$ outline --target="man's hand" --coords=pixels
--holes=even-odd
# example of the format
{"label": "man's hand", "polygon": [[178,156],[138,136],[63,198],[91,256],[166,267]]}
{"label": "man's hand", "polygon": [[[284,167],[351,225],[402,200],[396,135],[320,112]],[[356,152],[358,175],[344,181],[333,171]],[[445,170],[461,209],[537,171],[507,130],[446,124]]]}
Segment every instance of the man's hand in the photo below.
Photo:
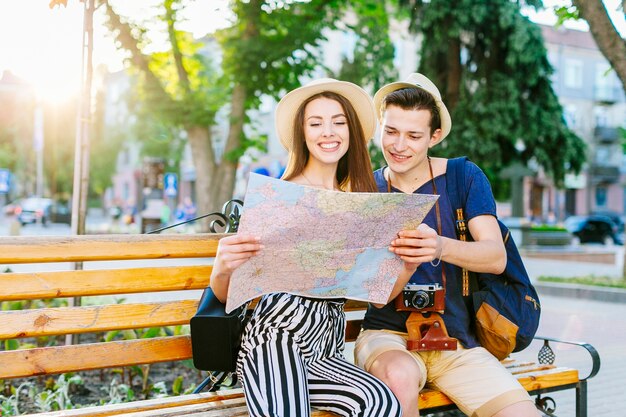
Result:
{"label": "man's hand", "polygon": [[390,250],[401,258],[405,264],[405,269],[412,269],[414,271],[421,263],[432,261],[441,257],[443,246],[443,239],[438,235],[436,231],[424,223],[423,223],[413,230],[403,230],[398,233],[398,237],[391,242]]}

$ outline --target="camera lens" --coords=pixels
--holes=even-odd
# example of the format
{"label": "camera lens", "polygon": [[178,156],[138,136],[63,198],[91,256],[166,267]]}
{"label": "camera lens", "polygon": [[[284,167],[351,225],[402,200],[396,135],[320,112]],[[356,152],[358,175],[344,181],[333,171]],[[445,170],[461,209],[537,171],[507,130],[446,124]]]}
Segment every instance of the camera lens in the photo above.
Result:
{"label": "camera lens", "polygon": [[422,290],[417,290],[419,291],[416,291],[411,301],[411,305],[415,308],[419,309],[423,309],[429,305],[430,299],[428,293]]}

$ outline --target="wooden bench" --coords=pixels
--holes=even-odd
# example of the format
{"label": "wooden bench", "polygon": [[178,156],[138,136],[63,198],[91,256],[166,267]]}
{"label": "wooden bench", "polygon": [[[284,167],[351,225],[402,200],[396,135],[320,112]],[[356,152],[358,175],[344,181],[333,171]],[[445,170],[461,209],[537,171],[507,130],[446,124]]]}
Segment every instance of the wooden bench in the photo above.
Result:
{"label": "wooden bench", "polygon": [[[118,368],[190,359],[192,355],[189,331],[177,335],[123,340],[103,341],[101,335],[108,331],[184,325],[185,329],[196,310],[199,294],[195,291],[183,300],[159,301],[158,293],[147,301],[117,304],[115,300],[102,304],[50,307],[24,308],[36,300],[62,299],[169,291],[200,290],[208,286],[211,269],[209,259],[215,256],[218,241],[223,234],[168,235],[112,235],[57,237],[0,237],[0,265],[28,265],[32,272],[11,272],[0,275],[0,301],[5,302],[0,313],[0,340],[18,342],[46,336],[93,334],[100,335],[100,341],[88,343],[77,343],[4,350],[11,343],[4,343],[0,355],[0,380],[8,380],[108,368]],[[164,416],[186,414],[213,416],[247,415],[241,388],[38,414],[42,416],[103,416],[107,415]],[[530,394],[538,396],[537,404],[545,410],[551,407],[553,401],[543,395],[555,391],[575,389],[577,416],[587,416],[587,380],[598,372],[600,364],[598,353],[589,344],[578,344],[591,354],[593,371],[586,377],[581,379],[577,369],[554,365],[545,349],[539,364],[507,363]],[[420,394],[420,404],[423,414],[455,408],[450,400],[440,392],[427,390]],[[359,332],[361,320],[357,318],[348,322],[346,340],[353,341]],[[67,264],[60,271],[46,265],[54,262],[70,263],[81,262],[84,270],[74,270]],[[349,302],[345,310],[364,313],[365,303]],[[139,264],[126,262],[121,265],[104,261],[143,261]],[[20,309],[10,309],[12,305],[19,301],[23,302]],[[315,417],[333,415],[316,410]],[[179,265],[171,265],[172,260],[178,260]],[[558,341],[546,338],[546,343]]]}

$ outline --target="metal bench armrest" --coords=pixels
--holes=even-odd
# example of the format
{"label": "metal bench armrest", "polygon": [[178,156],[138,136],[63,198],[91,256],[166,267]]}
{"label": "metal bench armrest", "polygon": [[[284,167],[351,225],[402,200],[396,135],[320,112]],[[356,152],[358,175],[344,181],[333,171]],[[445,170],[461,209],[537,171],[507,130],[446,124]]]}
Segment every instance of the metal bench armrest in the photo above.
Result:
{"label": "metal bench armrest", "polygon": [[534,339],[538,340],[542,340],[545,342],[549,342],[560,343],[578,346],[584,348],[588,352],[591,357],[592,363],[592,368],[589,374],[585,378],[581,378],[580,381],[585,381],[595,376],[600,370],[601,362],[599,354],[595,348],[591,344],[583,342],[561,340],[559,339],[541,336],[535,336]]}

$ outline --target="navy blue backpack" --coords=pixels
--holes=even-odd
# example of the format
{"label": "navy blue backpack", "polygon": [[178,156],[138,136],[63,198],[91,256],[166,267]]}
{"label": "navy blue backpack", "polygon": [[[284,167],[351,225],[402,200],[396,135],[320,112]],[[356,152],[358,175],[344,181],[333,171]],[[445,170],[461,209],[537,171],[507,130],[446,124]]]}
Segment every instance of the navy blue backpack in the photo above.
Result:
{"label": "navy blue backpack", "polygon": [[[463,279],[469,281],[469,291],[466,300],[471,313],[475,315],[475,332],[481,345],[501,361],[512,352],[521,351],[530,344],[538,328],[541,309],[536,291],[531,283],[518,250],[507,227],[498,220],[507,255],[507,262],[505,270],[502,274],[476,273],[463,270]],[[461,240],[471,240],[464,211],[467,196],[465,184],[465,166],[468,161],[467,157],[448,159],[446,177],[447,193],[454,212],[457,237]]]}

